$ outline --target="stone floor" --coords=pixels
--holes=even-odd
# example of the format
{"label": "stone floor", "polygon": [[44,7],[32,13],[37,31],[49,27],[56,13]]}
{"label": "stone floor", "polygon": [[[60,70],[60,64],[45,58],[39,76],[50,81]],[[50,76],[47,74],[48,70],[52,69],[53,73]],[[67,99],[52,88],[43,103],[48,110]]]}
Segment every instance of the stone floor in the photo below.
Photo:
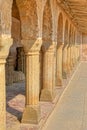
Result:
{"label": "stone floor", "polygon": [[60,100],[57,104],[55,109],[47,121],[43,129],[44,130],[87,130],[87,62],[82,62],[79,66],[79,67],[72,79],[69,85],[68,86],[67,90],[65,91],[64,92]]}
{"label": "stone floor", "polygon": [[[64,87],[60,88],[56,86],[55,89],[55,93],[56,97],[52,103],[48,102],[40,102],[41,112],[41,120],[39,125],[35,125],[21,124],[20,122],[22,115],[25,105],[25,83],[23,82],[13,84],[13,86],[7,86],[6,95],[7,105],[6,103],[7,107],[7,125],[6,130],[41,130],[47,120],[50,114],[57,110],[58,112],[57,108],[59,105],[58,105],[60,103],[60,105],[61,108],[62,106],[61,107],[62,104],[63,105],[63,109],[65,110],[66,108],[66,105],[68,105],[68,107],[72,107],[72,105],[67,104],[68,103],[67,100],[65,105],[64,107],[64,104],[63,103],[61,104],[60,100],[64,92],[68,93],[66,97],[67,98],[63,97],[65,98],[61,101],[64,102],[66,101],[64,99],[67,99],[70,92],[67,92],[70,90],[70,86],[68,90],[67,91],[67,87],[66,87],[70,80],[75,69],[74,69],[71,75],[69,75],[68,79],[63,81],[63,86]],[[55,114],[53,114],[53,116],[49,123],[48,122],[48,125],[51,121],[51,124],[50,126],[49,124],[46,130],[51,130],[51,125],[55,126],[52,122],[54,122],[54,121],[57,117],[55,118]],[[54,130],[59,130],[57,129],[60,128],[59,125],[57,125],[56,126],[58,126],[58,128],[56,127],[56,129]],[[59,118],[59,123],[58,122],[57,120],[57,124],[58,124],[60,123],[60,119]],[[81,66],[85,66],[85,64],[85,63],[81,65]],[[85,70],[87,68],[85,67],[85,69],[81,67],[81,68]],[[78,86],[74,89],[76,89],[80,86]],[[72,91],[72,95],[73,93],[73,89],[71,89]],[[74,106],[78,104],[73,104],[73,106]],[[77,75],[81,74],[80,73],[79,71],[78,74]],[[60,130],[66,130],[64,129],[59,129]],[[69,114],[68,115],[68,116],[72,114],[73,113]],[[83,79],[84,77],[84,75],[86,72],[83,75]],[[79,100],[78,98],[77,96],[77,100]],[[57,102],[59,102],[59,103],[57,105]],[[53,127],[52,127],[53,129],[52,130],[55,128]],[[59,117],[62,118],[62,117],[63,116]],[[53,119],[54,116],[55,119]],[[64,118],[66,117],[65,115]],[[82,70],[78,70],[80,71]],[[73,130],[75,130],[74,128]]]}

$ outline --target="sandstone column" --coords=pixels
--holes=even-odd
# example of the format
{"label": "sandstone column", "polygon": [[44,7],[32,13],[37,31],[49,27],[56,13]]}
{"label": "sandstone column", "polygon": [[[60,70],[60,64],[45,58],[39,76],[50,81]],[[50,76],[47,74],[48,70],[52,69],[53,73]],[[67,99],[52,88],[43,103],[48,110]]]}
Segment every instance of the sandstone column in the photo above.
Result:
{"label": "sandstone column", "polygon": [[0,130],[6,130],[6,95],[5,80],[5,67],[6,59],[8,55],[9,51],[9,49],[12,43],[12,39],[10,38],[4,38],[0,37]]}
{"label": "sandstone column", "polygon": [[77,65],[76,64],[76,60],[75,51],[75,44],[73,47],[73,66]]}
{"label": "sandstone column", "polygon": [[76,65],[77,63],[77,46],[75,44],[74,50],[75,62]]}
{"label": "sandstone column", "polygon": [[67,71],[69,75],[71,71],[70,60],[71,60],[70,57],[70,44],[67,48]]}
{"label": "sandstone column", "polygon": [[62,86],[62,52],[63,44],[62,44],[58,46],[57,51],[57,71],[56,74],[57,72],[56,85],[58,86]]}
{"label": "sandstone column", "polygon": [[80,59],[80,45],[78,45],[77,49],[78,47],[78,62]]}
{"label": "sandstone column", "polygon": [[73,49],[72,53],[73,59],[72,64],[73,62],[73,67],[74,67],[76,63],[75,56],[75,45],[73,45],[72,48]]}
{"label": "sandstone column", "polygon": [[43,88],[41,94],[41,101],[53,101],[54,97],[54,93],[55,81],[54,82],[55,78],[54,75],[55,71],[54,73],[55,69],[54,60],[55,60],[54,56],[55,50],[55,46],[53,43],[47,50],[46,47],[44,47],[43,52],[44,52],[43,55]]}
{"label": "sandstone column", "polygon": [[25,55],[26,65],[26,104],[22,119],[22,123],[28,123],[37,124],[39,122],[40,118],[40,114],[39,99],[39,70],[40,72],[39,68],[40,70],[39,64],[40,66],[39,59],[39,54],[41,43],[41,41],[39,40],[36,41],[32,40],[22,40],[22,42],[24,46]]}
{"label": "sandstone column", "polygon": [[79,53],[80,55],[79,51],[79,47],[80,46],[76,45],[76,59],[78,63],[79,59]]}
{"label": "sandstone column", "polygon": [[63,78],[66,79],[67,77],[67,70],[68,68],[67,63],[68,59],[67,54],[67,44],[63,49]]}
{"label": "sandstone column", "polygon": [[73,48],[74,47],[70,46],[70,65],[71,71],[73,68]]}

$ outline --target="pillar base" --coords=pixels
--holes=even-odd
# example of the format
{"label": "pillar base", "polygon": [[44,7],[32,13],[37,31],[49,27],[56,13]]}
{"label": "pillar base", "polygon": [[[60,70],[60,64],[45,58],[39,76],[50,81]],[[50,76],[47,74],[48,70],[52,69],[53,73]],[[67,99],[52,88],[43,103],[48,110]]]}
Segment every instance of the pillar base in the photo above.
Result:
{"label": "pillar base", "polygon": [[61,79],[58,79],[56,83],[56,86],[62,86],[63,84]]}
{"label": "pillar base", "polygon": [[63,79],[67,79],[67,73],[65,72],[63,72]]}
{"label": "pillar base", "polygon": [[29,106],[31,105],[25,107],[25,108],[21,122],[23,123],[30,124],[38,124],[40,120],[40,106]]}
{"label": "pillar base", "polygon": [[51,92],[51,91],[47,89],[43,89],[41,93],[40,101],[45,101],[52,102],[53,101],[55,96],[54,97],[54,92]]}

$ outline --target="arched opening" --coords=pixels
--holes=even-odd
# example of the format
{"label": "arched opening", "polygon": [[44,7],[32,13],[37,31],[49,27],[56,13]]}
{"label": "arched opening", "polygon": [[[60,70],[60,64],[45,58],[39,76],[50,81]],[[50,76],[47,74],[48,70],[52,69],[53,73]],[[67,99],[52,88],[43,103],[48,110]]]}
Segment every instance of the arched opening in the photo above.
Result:
{"label": "arched opening", "polygon": [[22,39],[27,39],[25,40],[29,39],[36,40],[38,36],[38,22],[37,9],[37,5],[35,0],[30,0],[26,1],[28,0],[23,0],[22,4],[19,0],[16,0],[18,5],[19,5],[19,9],[21,22],[21,33]]}
{"label": "arched opening", "polygon": [[63,60],[63,78],[66,79],[67,77],[67,57],[68,59],[67,54],[67,50],[69,38],[68,40],[69,36],[68,38],[68,21],[67,19],[65,23],[64,34],[64,40],[63,53],[63,58],[62,56]]}
{"label": "arched opening", "polygon": [[25,64],[24,66],[25,62],[24,64],[25,60],[24,52],[21,42],[21,22],[18,8],[16,2],[16,0],[13,0],[12,11],[12,22],[11,31],[11,35],[13,40],[13,44],[10,49],[9,51],[9,55],[7,59],[6,68],[6,84],[11,86],[14,84],[12,83],[19,82],[25,80],[24,71],[25,73]]}
{"label": "arched opening", "polygon": [[58,86],[62,86],[62,55],[63,41],[63,18],[62,13],[60,13],[58,18],[58,22],[57,35],[57,58],[56,62],[57,60],[56,65],[57,71],[56,76],[57,74],[56,78],[57,76],[56,81],[56,85]]}
{"label": "arched opening", "polygon": [[[6,103],[7,117],[7,124],[12,124],[12,128],[17,126],[17,124],[13,125],[12,122],[11,118],[13,118],[13,122],[14,122],[16,118],[16,122],[19,122],[19,119],[22,115],[23,109],[24,107],[23,102],[24,104],[25,87],[24,85],[25,81],[25,76],[24,72],[26,71],[24,71],[25,65],[24,52],[23,47],[21,43],[21,22],[20,15],[17,5],[16,0],[13,0],[11,14],[11,36],[13,40],[13,43],[9,50],[9,54],[7,58],[6,67],[6,82],[7,88],[6,86],[7,93],[6,97],[7,97]],[[22,107],[19,105],[21,101],[22,98],[23,101],[21,105],[23,105],[23,107]],[[11,126],[7,125],[6,129],[10,129],[9,127]],[[11,117],[9,120],[9,116]],[[13,117],[14,115],[14,119]]]}
{"label": "arched opening", "polygon": [[[27,65],[27,69],[25,66],[26,65],[25,54],[24,46],[21,44],[21,40],[25,40],[25,45],[27,40],[29,44],[29,47],[31,46],[31,49],[38,35],[38,24],[37,13],[36,8],[37,8],[35,0],[28,0],[30,1],[25,0],[20,3],[20,1],[18,0],[13,0],[12,11],[12,24],[11,31],[13,40],[13,44],[10,49],[9,55],[7,61],[7,66],[9,66],[9,62],[10,62],[10,66],[7,71],[9,72],[8,76],[7,80],[13,78],[14,80],[14,77],[12,77],[13,73],[13,71],[17,71],[15,72],[21,71],[21,74],[17,73],[15,77],[16,83],[19,79],[19,82],[20,83],[17,83],[11,88],[8,87],[7,92],[7,119],[9,115],[13,117],[14,116],[13,122],[17,121],[15,122],[18,123],[22,116],[25,107],[25,103],[27,106],[28,101],[32,104],[28,104],[28,106],[34,104],[33,100],[30,98],[34,98],[34,96],[38,98],[38,96],[36,95],[36,91],[38,91],[35,82],[31,83],[32,82],[31,78],[32,78],[29,73],[32,72],[33,72],[35,65],[32,65],[36,62],[33,62],[32,63],[33,57],[37,56],[35,55],[31,57],[32,59],[28,61],[31,62],[31,66]],[[25,86],[26,81],[24,82],[20,82],[20,81],[24,81],[27,77],[21,77],[22,75],[22,73],[25,73],[25,69],[29,76],[28,80],[31,84],[31,87],[30,84],[26,85]],[[37,76],[37,72],[39,72],[40,71],[35,71],[34,77],[34,81],[36,79],[35,76]],[[32,119],[31,117],[29,113],[26,115],[29,115],[29,120],[30,122],[30,117],[32,121]],[[7,122],[11,124],[11,120],[6,120],[9,121]],[[25,98],[25,89],[26,91],[26,101]],[[38,61],[36,59],[36,61],[37,66]],[[13,127],[15,127],[13,123],[12,126]],[[33,84],[34,86],[36,88],[33,88]],[[35,99],[35,104],[37,99]],[[32,90],[35,91],[35,92],[32,92]],[[30,50],[29,49],[27,46],[28,50]],[[10,73],[11,76],[9,76]],[[31,99],[32,101],[32,102],[30,101]],[[16,124],[15,124],[16,126],[18,125]],[[6,126],[8,127],[10,126]],[[9,129],[11,128],[7,128]],[[30,67],[32,68],[29,68]],[[21,78],[23,79],[20,79]],[[37,80],[36,81],[37,83]],[[12,82],[13,84],[13,81]],[[26,86],[28,87],[25,87]],[[29,97],[30,96],[32,97]],[[15,105],[12,105],[13,104]]]}

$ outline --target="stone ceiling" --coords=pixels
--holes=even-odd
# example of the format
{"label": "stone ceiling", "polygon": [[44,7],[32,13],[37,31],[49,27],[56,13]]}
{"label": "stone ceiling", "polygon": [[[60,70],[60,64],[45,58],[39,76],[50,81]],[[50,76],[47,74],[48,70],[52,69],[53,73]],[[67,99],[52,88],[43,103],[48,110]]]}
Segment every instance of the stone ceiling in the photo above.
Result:
{"label": "stone ceiling", "polygon": [[63,6],[63,8],[65,11],[69,16],[79,30],[80,31],[84,33],[87,33],[87,0],[58,0],[59,3],[62,8]]}

